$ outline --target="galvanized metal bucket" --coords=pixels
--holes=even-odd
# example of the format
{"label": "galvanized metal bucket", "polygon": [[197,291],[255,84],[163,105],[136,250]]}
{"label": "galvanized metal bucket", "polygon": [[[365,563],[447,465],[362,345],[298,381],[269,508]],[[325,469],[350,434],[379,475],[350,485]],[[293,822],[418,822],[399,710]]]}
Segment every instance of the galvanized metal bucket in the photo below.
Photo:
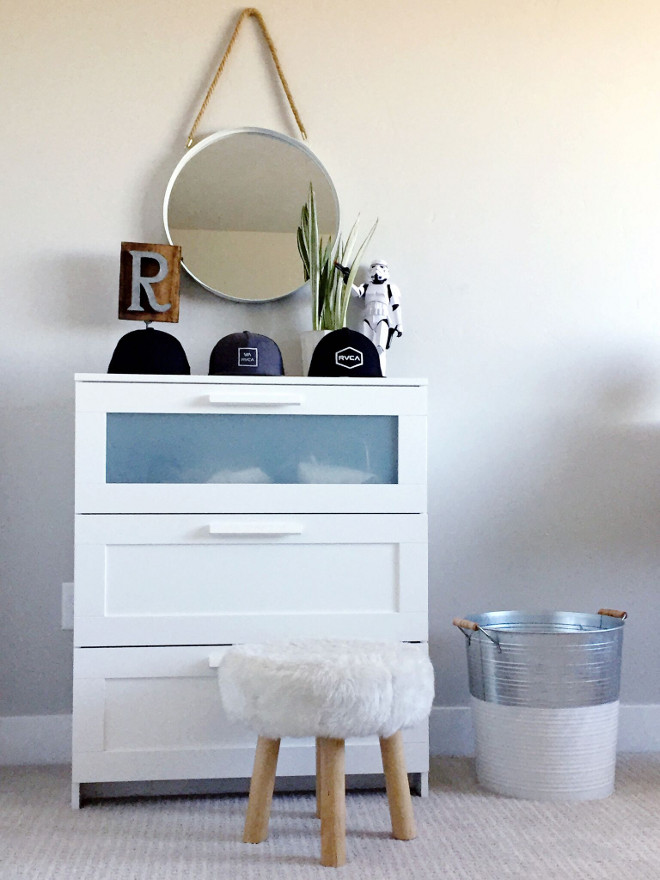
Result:
{"label": "galvanized metal bucket", "polygon": [[511,611],[486,613],[453,621],[466,636],[472,715],[475,729],[477,773],[480,783],[498,793],[527,798],[584,800],[605,797],[613,792],[618,722],[620,667],[625,613],[603,608],[596,614],[545,611],[541,612]]}

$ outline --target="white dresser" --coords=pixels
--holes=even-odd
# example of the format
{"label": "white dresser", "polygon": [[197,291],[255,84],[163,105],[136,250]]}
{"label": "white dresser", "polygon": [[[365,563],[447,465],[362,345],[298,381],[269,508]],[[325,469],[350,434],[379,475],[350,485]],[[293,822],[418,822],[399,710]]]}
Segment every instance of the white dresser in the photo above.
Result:
{"label": "white dresser", "polygon": [[[232,643],[303,637],[365,638],[427,642],[426,385],[424,380],[87,375],[76,376],[76,514],[72,802],[79,806],[82,783],[247,779],[251,776],[256,736],[223,716],[214,669],[223,650]],[[314,776],[313,740],[284,740],[280,754],[277,776]],[[424,792],[428,773],[428,724],[405,732],[407,766]],[[382,772],[376,738],[347,742],[346,774],[369,774]]]}

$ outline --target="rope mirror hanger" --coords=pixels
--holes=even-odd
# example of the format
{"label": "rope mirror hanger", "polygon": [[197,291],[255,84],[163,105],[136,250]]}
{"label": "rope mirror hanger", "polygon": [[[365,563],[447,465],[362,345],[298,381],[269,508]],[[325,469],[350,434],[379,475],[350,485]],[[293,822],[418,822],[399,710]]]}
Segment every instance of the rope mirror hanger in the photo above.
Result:
{"label": "rope mirror hanger", "polygon": [[220,77],[227,63],[243,22],[250,17],[254,17],[257,21],[270,52],[278,74],[279,79],[287,98],[291,110],[301,135],[303,141],[307,140],[307,132],[301,120],[288,84],[280,63],[275,46],[260,12],[255,8],[245,8],[240,15],[227,47],[188,136],[187,149],[193,147],[195,134],[198,127]]}

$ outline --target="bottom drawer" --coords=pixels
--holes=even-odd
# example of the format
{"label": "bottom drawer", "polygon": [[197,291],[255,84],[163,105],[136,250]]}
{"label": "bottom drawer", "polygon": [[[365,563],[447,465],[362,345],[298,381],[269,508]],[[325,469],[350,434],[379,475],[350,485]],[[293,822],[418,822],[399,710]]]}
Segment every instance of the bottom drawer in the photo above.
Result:
{"label": "bottom drawer", "polygon": [[[231,722],[221,708],[216,670],[209,667],[209,658],[220,656],[227,646],[179,646],[138,648],[77,648],[74,652],[73,735],[72,776],[74,786],[86,782],[246,778],[251,777],[256,735],[241,725]],[[313,776],[315,772],[314,739],[284,739],[278,763],[278,776]],[[369,774],[382,772],[378,738],[347,740],[346,774]],[[404,731],[408,772],[427,773],[429,762],[428,723]]]}

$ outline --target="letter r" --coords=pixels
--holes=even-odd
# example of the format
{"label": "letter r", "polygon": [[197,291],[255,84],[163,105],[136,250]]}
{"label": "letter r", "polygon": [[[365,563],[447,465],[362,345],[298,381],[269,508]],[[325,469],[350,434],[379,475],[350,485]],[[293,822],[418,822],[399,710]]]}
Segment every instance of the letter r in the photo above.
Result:
{"label": "letter r", "polygon": [[[151,310],[157,312],[165,312],[171,308],[171,303],[159,304],[156,299],[151,285],[164,280],[167,276],[169,267],[166,259],[163,255],[156,252],[131,250],[132,262],[131,304],[127,309],[131,311],[143,311],[140,301],[140,291],[144,288]],[[145,258],[155,259],[160,267],[158,273],[151,277],[142,277],[141,272],[141,261]]]}

